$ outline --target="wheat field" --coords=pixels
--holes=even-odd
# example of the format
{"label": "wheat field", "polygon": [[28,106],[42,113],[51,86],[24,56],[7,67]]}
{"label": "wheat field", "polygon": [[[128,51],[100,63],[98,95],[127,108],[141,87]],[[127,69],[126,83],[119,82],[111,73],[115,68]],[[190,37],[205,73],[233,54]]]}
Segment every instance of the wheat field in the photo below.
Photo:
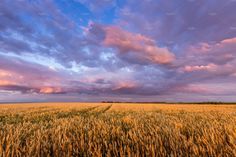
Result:
{"label": "wheat field", "polygon": [[204,105],[188,104],[184,105],[172,104],[168,104],[108,103],[30,103],[26,104],[0,104],[0,157],[35,156],[39,157],[50,156],[54,156],[58,157],[65,156],[83,156],[88,157],[93,156],[97,157],[104,156],[169,156],[173,157],[178,156],[236,156],[236,105]]}

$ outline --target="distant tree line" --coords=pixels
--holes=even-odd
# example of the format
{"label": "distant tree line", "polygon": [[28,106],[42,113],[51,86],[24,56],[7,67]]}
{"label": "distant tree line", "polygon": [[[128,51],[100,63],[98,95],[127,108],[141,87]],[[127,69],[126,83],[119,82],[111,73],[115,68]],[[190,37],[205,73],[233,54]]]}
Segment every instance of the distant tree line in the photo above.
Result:
{"label": "distant tree line", "polygon": [[150,103],[155,104],[211,104],[216,105],[231,104],[236,104],[236,102],[223,102],[219,101],[218,103],[218,101],[214,101],[200,102],[137,102],[121,101],[103,101],[100,103],[141,103],[152,104]]}

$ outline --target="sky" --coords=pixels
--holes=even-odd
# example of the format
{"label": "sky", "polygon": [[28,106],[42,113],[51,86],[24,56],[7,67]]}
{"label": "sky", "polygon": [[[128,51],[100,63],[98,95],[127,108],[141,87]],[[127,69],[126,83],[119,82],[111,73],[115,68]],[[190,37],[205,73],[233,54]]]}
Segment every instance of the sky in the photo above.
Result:
{"label": "sky", "polygon": [[236,101],[236,0],[110,0],[0,0],[0,102],[51,101],[154,101],[160,102],[165,101],[171,102],[178,101]]}

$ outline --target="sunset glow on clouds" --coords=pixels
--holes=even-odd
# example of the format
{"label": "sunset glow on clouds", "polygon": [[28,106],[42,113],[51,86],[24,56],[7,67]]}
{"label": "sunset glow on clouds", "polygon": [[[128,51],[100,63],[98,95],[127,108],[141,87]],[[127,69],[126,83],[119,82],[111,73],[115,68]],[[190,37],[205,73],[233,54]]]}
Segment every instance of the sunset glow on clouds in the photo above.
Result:
{"label": "sunset glow on clouds", "polygon": [[[108,27],[106,28],[105,29],[105,36],[106,36],[103,42],[105,46],[110,46],[118,48],[119,52],[122,53],[130,53],[139,58],[136,59],[141,60],[143,60],[149,62],[159,64],[164,64],[171,63],[174,59],[174,54],[170,53],[167,48],[160,48],[155,45],[155,41],[151,39],[140,34],[133,34],[129,32],[123,30],[117,27]],[[129,55],[127,54],[122,54],[125,55]]]}
{"label": "sunset glow on clouds", "polygon": [[236,101],[236,1],[230,0],[223,1],[217,0],[183,0],[174,2],[169,0],[150,0],[146,1],[128,0],[101,0],[97,1],[75,0],[68,1],[60,0],[32,1],[26,0],[17,1],[1,0],[0,5],[0,102],[11,101],[106,101],[110,100],[119,101]]}

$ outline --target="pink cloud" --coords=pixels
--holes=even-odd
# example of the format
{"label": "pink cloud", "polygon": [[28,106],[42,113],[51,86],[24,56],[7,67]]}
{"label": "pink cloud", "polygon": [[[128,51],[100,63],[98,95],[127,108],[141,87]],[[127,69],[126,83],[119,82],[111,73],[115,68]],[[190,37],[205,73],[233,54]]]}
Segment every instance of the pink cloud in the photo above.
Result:
{"label": "pink cloud", "polygon": [[216,43],[212,44],[206,43],[200,43],[189,47],[185,53],[183,55],[185,56],[185,60],[182,61],[182,67],[180,71],[182,72],[186,72],[203,71],[201,72],[207,71],[212,73],[210,74],[217,74],[217,75],[221,74],[223,75],[228,74],[235,73],[236,58],[235,54],[236,48],[236,38],[228,38],[230,39],[225,39]]}
{"label": "pink cloud", "polygon": [[235,38],[231,38],[227,39],[221,41],[221,44],[236,44],[236,36]]}
{"label": "pink cloud", "polygon": [[1,78],[4,77],[8,77],[13,75],[9,72],[5,70],[0,70],[0,76]]}
{"label": "pink cloud", "polygon": [[15,85],[19,83],[23,83],[21,82],[22,80],[22,76],[20,75],[18,75],[14,72],[6,70],[0,69],[0,86]]}
{"label": "pink cloud", "polygon": [[129,81],[122,81],[124,82],[119,82],[112,90],[128,89],[131,89],[137,87],[137,84],[135,82]]}
{"label": "pink cloud", "polygon": [[[231,93],[235,93],[235,84],[231,82],[216,83],[212,82],[214,83],[208,83],[206,84],[202,83],[190,84],[185,87],[181,89],[179,89],[180,91],[188,93],[192,93],[207,94],[214,94],[218,95],[216,94]],[[227,88],[224,87],[227,86]]]}
{"label": "pink cloud", "polygon": [[184,67],[184,71],[186,72],[201,71],[216,71],[217,69],[217,65],[211,63],[207,65],[200,65],[190,66],[188,65]]}
{"label": "pink cloud", "polygon": [[190,85],[182,86],[178,86],[174,88],[176,89],[172,90],[176,92],[189,93],[205,93],[209,92],[209,91],[206,86],[197,84],[188,84]]}
{"label": "pink cloud", "polygon": [[109,26],[104,28],[106,35],[104,40],[103,43],[105,46],[110,46],[119,49],[121,54],[130,52],[140,57],[138,58],[157,64],[167,64],[173,62],[175,58],[175,55],[168,50],[167,48],[163,48],[159,47],[156,45],[154,40],[150,38],[140,34],[131,33],[127,31],[121,29],[121,28],[113,26]]}
{"label": "pink cloud", "polygon": [[[64,76],[59,73],[55,72],[44,66],[20,60],[15,59],[9,59],[5,57],[1,57],[0,62],[0,88],[1,90],[12,91],[18,91],[24,93],[36,93],[51,94],[62,93],[63,91],[59,87],[61,84],[66,82]],[[47,87],[49,88],[44,88]]]}
{"label": "pink cloud", "polygon": [[39,91],[39,93],[44,94],[56,94],[63,93],[63,92],[62,88],[58,87],[42,87]]}
{"label": "pink cloud", "polygon": [[0,80],[0,86],[4,86],[13,84],[13,82],[6,80]]}
{"label": "pink cloud", "polygon": [[236,47],[236,36],[235,38],[231,38],[225,39],[219,42],[214,44],[204,43],[199,43],[195,45],[189,46],[187,53],[194,54],[201,54],[205,53],[205,55],[210,54],[218,54],[220,53],[222,55],[232,54],[235,51]]}
{"label": "pink cloud", "polygon": [[206,53],[210,51],[211,49],[211,45],[207,43],[199,43],[199,44],[192,46],[191,46],[188,48],[188,52],[195,53]]}

